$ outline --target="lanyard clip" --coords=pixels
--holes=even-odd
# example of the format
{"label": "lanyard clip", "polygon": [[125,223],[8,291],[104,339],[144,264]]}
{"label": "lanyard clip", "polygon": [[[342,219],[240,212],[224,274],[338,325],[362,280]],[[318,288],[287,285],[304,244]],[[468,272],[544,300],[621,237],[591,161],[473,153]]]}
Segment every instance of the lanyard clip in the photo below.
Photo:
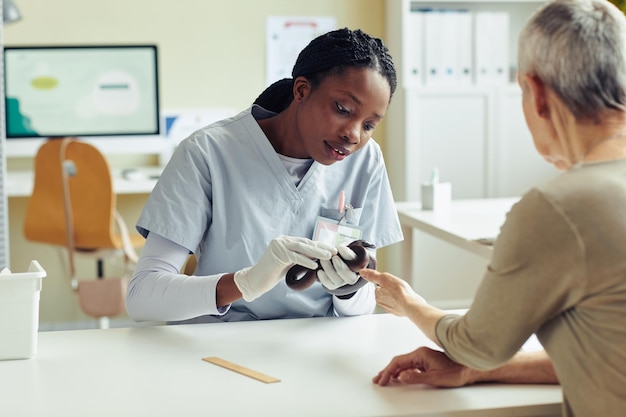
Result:
{"label": "lanyard clip", "polygon": [[348,222],[352,222],[353,218],[353,206],[350,204],[345,204],[343,212],[343,216],[339,219],[338,224],[342,225],[347,223]]}

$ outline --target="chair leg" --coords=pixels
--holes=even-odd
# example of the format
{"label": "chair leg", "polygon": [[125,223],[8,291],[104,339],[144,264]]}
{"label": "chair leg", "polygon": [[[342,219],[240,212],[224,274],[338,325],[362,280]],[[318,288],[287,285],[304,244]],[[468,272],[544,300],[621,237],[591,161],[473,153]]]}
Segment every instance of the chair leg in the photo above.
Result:
{"label": "chair leg", "polygon": [[97,277],[98,279],[102,279],[104,276],[104,264],[102,259],[98,259],[97,262]]}
{"label": "chair leg", "polygon": [[101,329],[106,329],[110,328],[110,322],[109,317],[104,316],[98,318],[98,328]]}
{"label": "chair leg", "polygon": [[[109,317],[104,316],[97,319],[98,323],[98,328],[101,329],[106,329],[110,328],[110,321]],[[104,279],[104,263],[103,259],[98,258],[100,259],[97,259],[97,279]]]}

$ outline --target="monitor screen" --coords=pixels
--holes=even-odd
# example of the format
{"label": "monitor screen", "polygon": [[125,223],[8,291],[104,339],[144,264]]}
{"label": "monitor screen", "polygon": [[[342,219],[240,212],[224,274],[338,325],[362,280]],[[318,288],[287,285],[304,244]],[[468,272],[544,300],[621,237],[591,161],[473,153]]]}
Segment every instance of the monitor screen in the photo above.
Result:
{"label": "monitor screen", "polygon": [[141,135],[157,136],[160,131],[157,50],[156,45],[84,45],[80,46],[36,46],[4,47],[6,139],[12,139],[74,136],[81,137],[99,137]]}

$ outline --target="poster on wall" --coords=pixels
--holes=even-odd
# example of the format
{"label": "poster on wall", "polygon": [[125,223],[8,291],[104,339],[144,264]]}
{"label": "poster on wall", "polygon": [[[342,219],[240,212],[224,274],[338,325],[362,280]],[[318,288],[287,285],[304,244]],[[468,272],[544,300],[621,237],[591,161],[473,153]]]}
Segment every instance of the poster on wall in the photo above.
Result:
{"label": "poster on wall", "polygon": [[299,53],[311,40],[320,35],[336,28],[336,18],[328,16],[320,16],[316,17],[306,16],[271,16],[267,18],[266,35],[266,86],[283,78],[291,77],[291,71]]}

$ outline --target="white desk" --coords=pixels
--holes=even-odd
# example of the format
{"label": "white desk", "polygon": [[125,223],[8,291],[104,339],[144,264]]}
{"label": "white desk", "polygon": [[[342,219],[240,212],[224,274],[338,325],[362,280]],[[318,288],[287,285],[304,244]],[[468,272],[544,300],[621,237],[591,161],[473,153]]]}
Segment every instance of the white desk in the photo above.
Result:
{"label": "white desk", "polygon": [[442,211],[422,210],[419,202],[396,202],[401,225],[426,232],[488,259],[491,257],[491,246],[476,241],[483,238],[495,238],[499,233],[500,228],[504,221],[507,213],[518,198],[498,198],[490,199],[453,200],[450,210]]}
{"label": "white desk", "polygon": [[[125,178],[122,174],[123,169],[112,169],[113,185],[115,194],[149,194],[152,190],[163,168],[158,166],[148,166],[144,167],[138,167],[135,179],[130,180]],[[31,170],[9,170],[7,174],[6,188],[8,197],[29,197],[32,193],[34,181],[34,172]]]}
{"label": "white desk", "polygon": [[508,212],[512,206],[520,198],[496,198],[494,199],[481,199],[453,200],[450,209],[445,211],[435,211],[421,210],[421,202],[397,202],[396,205],[405,238],[402,245],[402,272],[406,277],[411,276],[412,267],[411,262],[413,251],[412,235],[415,229],[431,235],[487,259],[491,259],[492,245],[481,243],[480,239],[492,239],[497,236]]}
{"label": "white desk", "polygon": [[[421,345],[432,345],[408,319],[385,314],[347,318],[320,318],[77,331],[39,332],[39,350],[35,357],[28,360],[0,361],[0,415],[37,417],[160,416],[281,417],[388,416],[551,416],[560,415],[562,392],[559,385],[479,385],[457,389],[435,389],[427,386],[379,387],[370,380],[395,355],[408,352]],[[278,383],[267,384],[200,360],[208,356],[216,356],[280,379]]]}

